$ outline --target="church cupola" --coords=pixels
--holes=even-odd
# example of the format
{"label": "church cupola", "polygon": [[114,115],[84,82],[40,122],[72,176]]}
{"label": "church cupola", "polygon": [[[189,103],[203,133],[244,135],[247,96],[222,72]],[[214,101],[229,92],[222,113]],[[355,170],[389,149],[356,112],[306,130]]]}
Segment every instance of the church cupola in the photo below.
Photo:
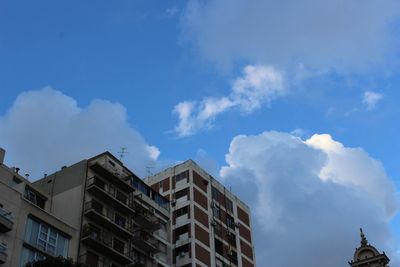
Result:
{"label": "church cupola", "polygon": [[349,262],[351,267],[389,267],[388,264],[390,260],[383,251],[381,254],[376,248],[368,244],[368,241],[365,236],[363,232],[362,228],[360,228],[361,243],[360,247],[356,249],[355,254],[354,252],[353,260]]}

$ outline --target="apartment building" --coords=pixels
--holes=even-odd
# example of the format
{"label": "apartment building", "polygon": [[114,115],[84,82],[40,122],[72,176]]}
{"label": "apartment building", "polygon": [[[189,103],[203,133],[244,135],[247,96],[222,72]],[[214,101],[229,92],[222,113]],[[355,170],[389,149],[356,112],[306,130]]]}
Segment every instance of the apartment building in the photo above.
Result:
{"label": "apartment building", "polygon": [[78,261],[92,267],[144,266],[149,267],[170,266],[171,252],[169,201],[147,185],[121,162],[109,152],[105,152],[87,160],[83,160],[71,166],[62,168],[57,172],[38,180],[34,184],[50,196],[50,211],[57,217],[80,231],[79,244],[77,249]]}
{"label": "apartment building", "polygon": [[48,194],[19,174],[19,169],[15,167],[9,167],[4,164],[5,150],[0,148],[0,266],[14,267],[18,266],[22,267],[28,262],[45,258],[59,256],[76,259],[79,240],[79,230],[64,222],[50,212],[50,198]]}
{"label": "apartment building", "polygon": [[179,267],[226,266],[251,267],[255,266],[254,251],[249,207],[201,168],[193,160],[188,160],[183,163],[167,169],[157,174],[144,179],[153,189],[170,200],[170,209],[172,222],[173,266]]}

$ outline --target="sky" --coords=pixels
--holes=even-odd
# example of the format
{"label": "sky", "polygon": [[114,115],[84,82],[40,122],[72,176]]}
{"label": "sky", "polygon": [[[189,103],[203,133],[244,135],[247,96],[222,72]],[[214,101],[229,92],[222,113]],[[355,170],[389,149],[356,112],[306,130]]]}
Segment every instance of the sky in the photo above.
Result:
{"label": "sky", "polygon": [[400,175],[399,153],[400,77],[400,2],[396,0],[306,0],[300,1],[246,0],[108,1],[16,1],[2,0],[0,7],[0,146],[7,150],[6,165],[17,166],[33,180],[83,159],[108,150],[116,155],[125,146],[124,163],[142,177],[189,158],[193,159],[251,206],[257,266],[322,266],[346,266],[359,242],[358,228],[362,226],[369,241],[390,256],[392,266],[400,265],[400,222],[399,207]]}

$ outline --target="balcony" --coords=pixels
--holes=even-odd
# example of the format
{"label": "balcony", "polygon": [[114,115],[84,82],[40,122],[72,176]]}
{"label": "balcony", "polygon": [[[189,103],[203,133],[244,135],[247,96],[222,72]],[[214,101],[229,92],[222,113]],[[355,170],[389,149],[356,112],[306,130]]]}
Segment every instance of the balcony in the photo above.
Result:
{"label": "balcony", "polygon": [[87,186],[87,191],[89,192],[97,198],[113,206],[117,210],[125,214],[130,214],[134,212],[132,208],[131,202],[128,195],[124,195],[124,194],[116,190],[112,190],[100,179],[95,176],[88,179]]}
{"label": "balcony", "polygon": [[191,258],[190,257],[189,252],[182,252],[178,253],[178,254],[175,259],[176,261],[176,266],[182,266],[187,264],[191,262]]}
{"label": "balcony", "polygon": [[130,230],[129,218],[125,218],[116,214],[113,210],[107,209],[104,205],[99,202],[93,200],[85,203],[85,215],[92,220],[101,226],[108,229],[116,234],[125,238],[131,237],[133,233]]}
{"label": "balcony", "polygon": [[138,230],[134,232],[134,233],[132,241],[132,244],[141,250],[148,253],[151,252],[153,253],[158,251],[158,243],[157,239],[155,239],[151,233],[142,230]]}
{"label": "balcony", "polygon": [[109,232],[89,224],[85,224],[83,229],[82,238],[82,242],[86,245],[92,248],[107,257],[109,257],[119,263],[125,265],[132,262],[128,254],[127,245],[123,242],[117,239]]}
{"label": "balcony", "polygon": [[0,243],[0,264],[4,264],[7,260],[8,253],[7,252],[7,245],[3,243]]}
{"label": "balcony", "polygon": [[13,229],[14,219],[10,212],[7,211],[2,208],[0,208],[0,231],[1,233],[5,233]]}
{"label": "balcony", "polygon": [[161,225],[160,224],[159,219],[155,216],[153,212],[145,208],[139,204],[135,204],[134,209],[135,210],[134,221],[140,227],[149,231],[155,231],[159,229]]}
{"label": "balcony", "polygon": [[124,175],[119,172],[112,166],[108,164],[101,164],[98,162],[94,162],[90,167],[91,169],[100,175],[105,179],[125,192],[129,193],[134,191],[135,189],[124,180]]}

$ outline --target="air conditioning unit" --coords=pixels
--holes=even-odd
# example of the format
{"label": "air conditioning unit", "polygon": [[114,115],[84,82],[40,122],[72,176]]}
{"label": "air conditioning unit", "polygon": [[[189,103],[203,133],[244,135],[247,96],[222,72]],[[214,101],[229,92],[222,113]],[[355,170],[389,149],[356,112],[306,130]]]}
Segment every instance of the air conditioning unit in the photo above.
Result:
{"label": "air conditioning unit", "polygon": [[176,204],[176,199],[175,198],[171,200],[171,206],[175,206]]}
{"label": "air conditioning unit", "polygon": [[240,222],[236,222],[235,225],[235,227],[239,228],[240,226]]}
{"label": "air conditioning unit", "polygon": [[180,258],[184,258],[186,254],[185,252],[180,252],[179,255]]}
{"label": "air conditioning unit", "polygon": [[211,226],[215,227],[216,226],[216,222],[213,220],[210,222]]}

